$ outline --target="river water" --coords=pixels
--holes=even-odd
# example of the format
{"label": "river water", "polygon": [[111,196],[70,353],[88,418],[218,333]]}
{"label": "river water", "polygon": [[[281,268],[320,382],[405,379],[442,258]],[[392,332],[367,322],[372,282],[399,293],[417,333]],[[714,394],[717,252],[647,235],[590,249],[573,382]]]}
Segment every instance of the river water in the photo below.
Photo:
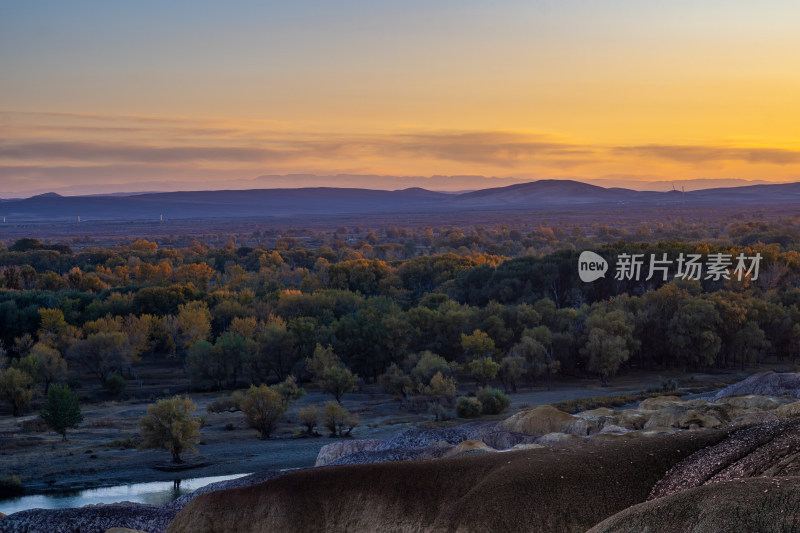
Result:
{"label": "river water", "polygon": [[101,503],[105,504],[126,501],[155,505],[159,505],[167,503],[182,495],[193,491],[208,484],[238,478],[249,474],[244,474],[191,478],[182,480],[178,486],[173,482],[155,482],[139,483],[53,494],[32,495],[0,500],[0,512],[8,515],[23,510],[36,508],[49,509],[69,508]]}

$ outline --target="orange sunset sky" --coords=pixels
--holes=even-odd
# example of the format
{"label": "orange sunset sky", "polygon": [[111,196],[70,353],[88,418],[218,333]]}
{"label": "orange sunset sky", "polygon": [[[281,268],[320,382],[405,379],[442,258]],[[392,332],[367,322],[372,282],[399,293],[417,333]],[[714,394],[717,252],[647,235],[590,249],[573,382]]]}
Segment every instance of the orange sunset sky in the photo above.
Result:
{"label": "orange sunset sky", "polygon": [[376,174],[396,176],[479,175],[526,179],[571,178],[624,187],[696,179],[798,181],[800,172],[800,3],[793,1],[510,1],[310,1],[286,2],[136,1],[0,2],[0,197],[56,190],[67,193],[190,189],[243,188],[263,174]]}

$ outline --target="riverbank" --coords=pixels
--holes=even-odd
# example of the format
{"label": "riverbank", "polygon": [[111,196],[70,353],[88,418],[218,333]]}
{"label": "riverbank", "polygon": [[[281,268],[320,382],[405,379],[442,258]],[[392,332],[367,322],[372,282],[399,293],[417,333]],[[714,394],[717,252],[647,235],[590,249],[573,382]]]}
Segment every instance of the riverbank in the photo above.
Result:
{"label": "riverbank", "polygon": [[[64,442],[54,433],[36,430],[35,416],[19,419],[0,417],[0,471],[7,476],[19,476],[27,494],[58,494],[72,491],[119,485],[299,468],[313,466],[321,447],[337,440],[325,437],[307,438],[298,437],[301,427],[293,422],[296,411],[307,405],[323,403],[329,399],[318,392],[310,391],[308,395],[294,405],[272,440],[259,440],[254,430],[246,427],[241,412],[206,414],[206,405],[221,394],[192,394],[192,398],[198,405],[197,414],[207,417],[197,449],[199,455],[209,460],[209,465],[176,473],[156,470],[152,467],[169,459],[164,451],[136,450],[137,421],[145,413],[150,402],[139,400],[101,403],[84,407],[85,421],[69,434],[69,440]],[[432,420],[428,413],[409,413],[390,397],[374,389],[362,393],[346,395],[343,406],[360,417],[361,425],[353,431],[352,437],[359,439],[382,439]],[[526,407],[576,399],[641,391],[658,384],[661,376],[640,374],[620,377],[610,387],[601,387],[596,380],[577,380],[566,383],[557,383],[551,392],[542,387],[523,390],[511,395],[512,405],[503,418]],[[698,384],[720,381],[720,376],[698,377]]]}

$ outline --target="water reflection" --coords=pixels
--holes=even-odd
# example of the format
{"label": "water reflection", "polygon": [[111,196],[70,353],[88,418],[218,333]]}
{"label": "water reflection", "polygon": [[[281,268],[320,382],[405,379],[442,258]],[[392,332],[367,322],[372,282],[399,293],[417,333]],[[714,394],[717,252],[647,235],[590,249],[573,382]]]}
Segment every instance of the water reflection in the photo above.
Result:
{"label": "water reflection", "polygon": [[180,496],[191,492],[201,487],[213,483],[238,478],[249,473],[224,476],[217,476],[183,479],[177,479],[173,481],[140,483],[52,494],[23,496],[18,498],[0,500],[0,513],[9,514],[23,510],[36,508],[51,509],[69,508],[101,503],[105,504],[126,501],[155,505],[159,505],[170,502]]}

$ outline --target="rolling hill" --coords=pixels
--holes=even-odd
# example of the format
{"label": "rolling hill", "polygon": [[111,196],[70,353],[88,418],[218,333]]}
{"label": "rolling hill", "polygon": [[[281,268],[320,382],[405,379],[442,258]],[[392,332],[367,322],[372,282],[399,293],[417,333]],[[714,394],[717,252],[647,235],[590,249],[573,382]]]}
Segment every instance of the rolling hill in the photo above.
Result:
{"label": "rolling hill", "polygon": [[603,208],[675,206],[698,207],[730,206],[800,205],[800,183],[749,186],[706,189],[683,193],[675,191],[665,192],[641,191],[619,188],[606,188],[570,180],[542,180],[457,194],[437,192],[416,188],[392,191],[351,188],[315,187],[311,188],[165,192],[108,196],[64,196],[48,193],[23,199],[0,200],[0,215],[13,222],[75,220],[157,220],[163,215],[165,219],[221,218],[392,213],[493,211]]}

